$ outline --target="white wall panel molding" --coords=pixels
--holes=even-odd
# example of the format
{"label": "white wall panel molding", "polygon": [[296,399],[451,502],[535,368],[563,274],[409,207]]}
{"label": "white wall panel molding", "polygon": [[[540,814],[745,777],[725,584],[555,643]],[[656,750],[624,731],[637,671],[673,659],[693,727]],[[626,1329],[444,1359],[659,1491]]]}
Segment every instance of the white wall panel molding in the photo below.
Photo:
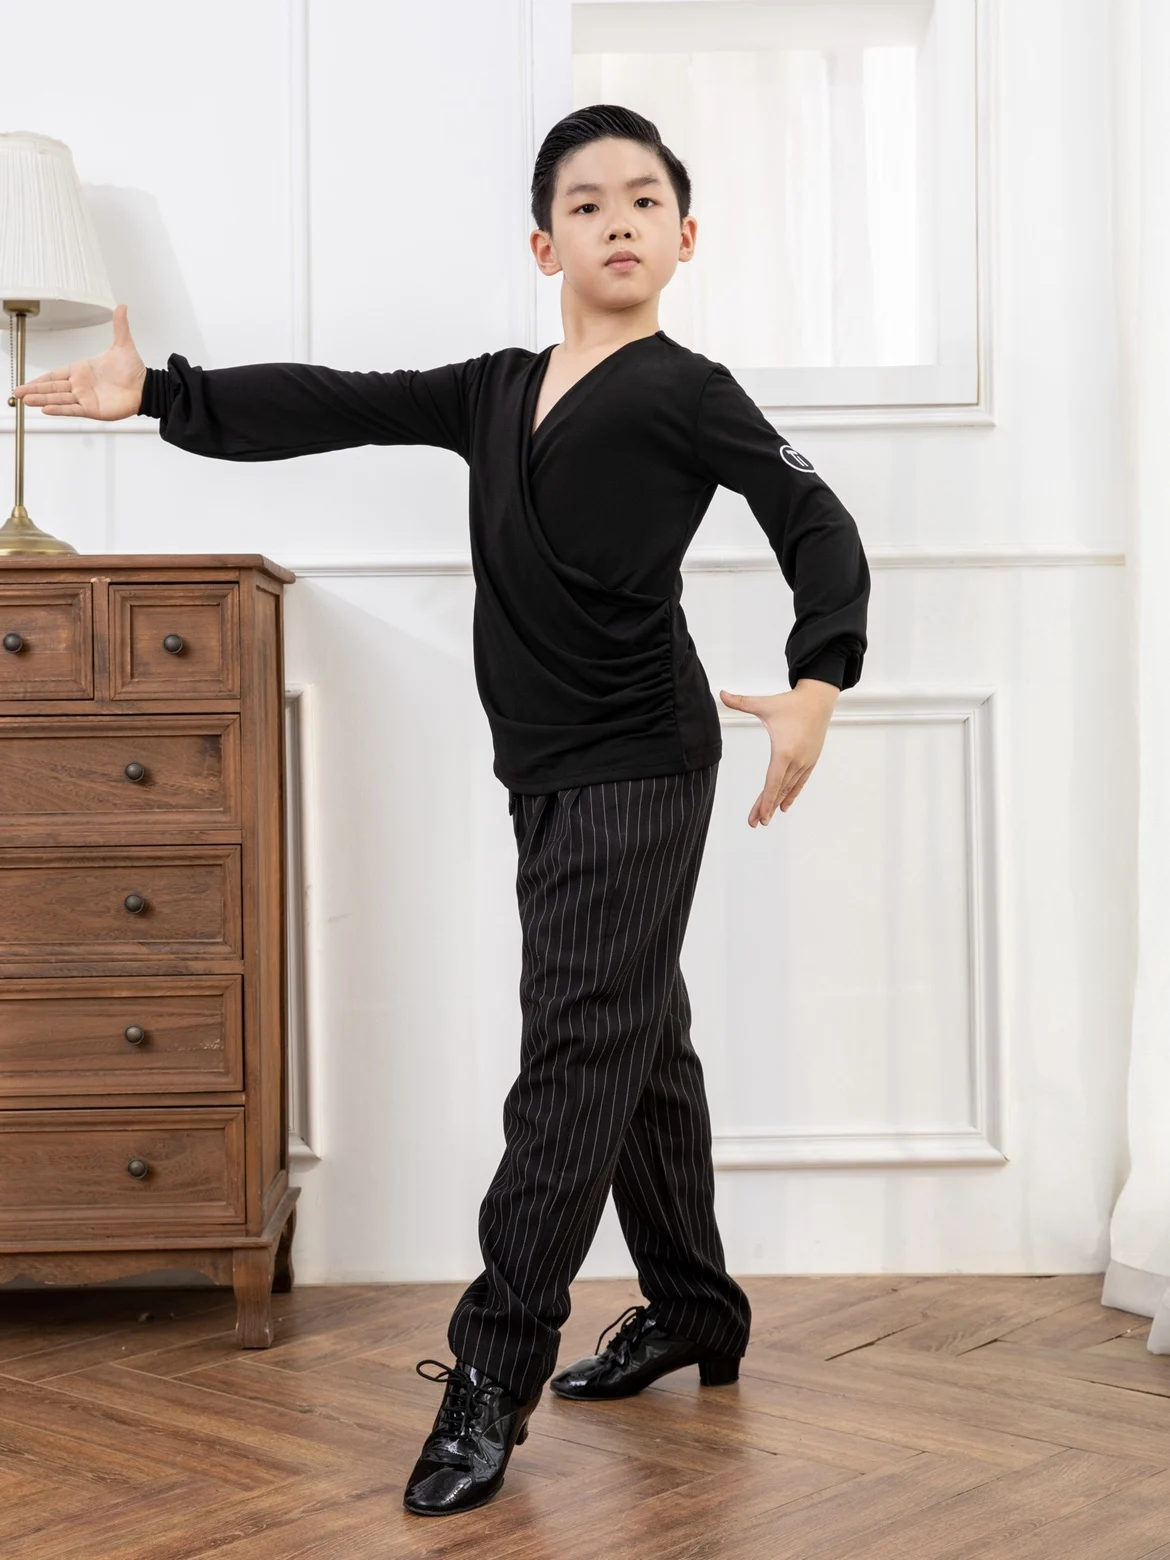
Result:
{"label": "white wall panel molding", "polygon": [[322,1156],[321,1099],[317,1081],[324,1073],[325,1059],[316,1053],[325,1029],[321,1007],[324,939],[315,918],[316,886],[321,881],[322,849],[319,833],[320,813],[314,801],[315,690],[312,685],[286,686],[284,701],[284,729],[286,780],[286,918],[287,948],[288,1145],[290,1164],[303,1165],[317,1163]]}
{"label": "white wall panel molding", "polygon": [[990,345],[981,338],[980,348],[980,375],[985,402],[968,406],[844,407],[832,408],[759,402],[763,412],[782,433],[792,429],[938,426],[997,426],[998,418],[990,402]]}
{"label": "white wall panel molding", "polygon": [[716,1170],[766,1169],[893,1168],[898,1167],[991,1164],[1002,1165],[1007,1159],[980,1130],[943,1129],[864,1134],[843,1132],[836,1134],[791,1132],[762,1135],[716,1134],[713,1139],[713,1160]]}
{"label": "white wall panel molding", "polygon": [[[972,1120],[958,1125],[928,1122],[911,1131],[725,1133],[715,1136],[714,1159],[718,1169],[808,1168],[1002,1164],[1006,1157],[1000,1144],[1001,1037],[998,940],[998,871],[993,798],[992,695],[989,691],[867,690],[846,690],[833,715],[833,725],[960,724],[963,738],[966,830],[964,855],[969,937],[967,950],[969,1003],[964,1060],[973,1105]],[[326,1059],[318,1053],[325,1030],[322,1008],[323,972],[319,967],[325,940],[315,921],[315,886],[321,879],[318,809],[314,806],[314,688],[304,685],[285,688],[285,746],[288,804],[286,841],[288,950],[289,1154],[292,1164],[314,1164],[322,1158],[322,1103],[316,1081],[326,1073]],[[722,709],[722,727],[758,729],[757,717]]]}
{"label": "white wall panel molding", "polygon": [[[833,726],[865,725],[960,724],[963,738],[968,985],[969,996],[964,1064],[970,1087],[971,1121],[956,1123],[926,1121],[911,1130],[824,1132],[786,1129],[774,1132],[716,1133],[712,1146],[717,1169],[838,1168],[938,1165],[1002,1165],[1007,1158],[1002,1146],[1002,1004],[999,943],[1000,893],[995,809],[993,692],[988,689],[952,690],[861,690],[845,690],[831,719]],[[760,729],[757,716],[721,708],[722,727]]]}
{"label": "white wall panel molding", "polygon": [[[1125,552],[1090,548],[879,548],[867,549],[866,557],[872,569],[956,569],[979,568],[1010,569],[1038,567],[1118,567],[1126,565]],[[281,561],[300,577],[339,577],[377,575],[470,575],[470,556],[461,552],[441,555],[416,553],[366,555],[347,557],[298,559],[281,554]],[[779,571],[775,555],[767,548],[743,549],[695,549],[685,555],[682,565],[684,573]]]}
{"label": "white wall panel molding", "polygon": [[290,295],[291,361],[312,362],[310,180],[309,104],[309,0],[289,0],[289,63],[288,128],[290,201],[289,255],[291,270]]}
{"label": "white wall panel molding", "polygon": [[[533,7],[543,0],[519,0],[517,15],[519,30],[518,46],[520,83],[519,108],[521,115],[519,150],[521,161],[519,186],[524,192],[523,232],[526,246],[532,227],[530,206],[532,172],[540,145],[551,123],[539,119],[540,109],[538,103],[539,85],[535,78],[537,20]],[[534,350],[539,334],[536,282],[540,274],[530,250],[517,245],[521,268],[517,276],[524,328],[522,342]]]}

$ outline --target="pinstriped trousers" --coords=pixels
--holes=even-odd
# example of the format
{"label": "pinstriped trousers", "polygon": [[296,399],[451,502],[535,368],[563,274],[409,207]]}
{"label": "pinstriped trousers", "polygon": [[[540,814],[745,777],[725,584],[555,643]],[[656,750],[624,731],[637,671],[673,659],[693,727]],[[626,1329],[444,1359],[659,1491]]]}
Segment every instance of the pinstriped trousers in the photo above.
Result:
{"label": "pinstriped trousers", "polygon": [[508,792],[518,852],[517,891],[522,930],[520,1070],[503,1104],[505,1150],[481,1205],[478,1230],[485,1268],[460,1297],[450,1320],[447,1340],[455,1357],[478,1367],[527,1402],[556,1369],[561,1326],[570,1313],[569,1286],[589,1250],[610,1191],[644,1296],[665,1328],[720,1353],[744,1353],[752,1317],[746,1293],[727,1272],[715,1214],[710,1120],[700,1060],[690,1041],[690,1003],[679,958],[711,815],[718,763],[705,768],[654,778],[608,781],[534,795]]}

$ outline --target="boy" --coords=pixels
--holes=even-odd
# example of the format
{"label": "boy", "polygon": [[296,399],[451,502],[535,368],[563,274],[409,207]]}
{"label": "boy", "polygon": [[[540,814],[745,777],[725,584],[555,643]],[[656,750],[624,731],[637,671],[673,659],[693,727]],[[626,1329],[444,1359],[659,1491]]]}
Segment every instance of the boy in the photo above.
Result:
{"label": "boy", "polygon": [[[521,1069],[504,1103],[505,1151],[479,1211],[483,1270],[457,1302],[447,1333],[455,1364],[439,1367],[445,1395],[403,1495],[407,1510],[430,1516],[474,1508],[494,1496],[546,1383],[566,1401],[627,1397],[666,1372],[697,1363],[703,1385],[734,1382],[750,1331],[749,1299],[727,1271],[715,1214],[710,1121],[679,957],[709,822],[721,746],[718,712],[682,612],[680,562],[719,483],[745,495],[794,592],[795,622],[786,644],[790,690],[767,698],[722,693],[725,704],[757,714],[771,734],[771,764],[747,820],[752,828],[793,804],[819,756],[838,692],[860,679],[870,576],[854,521],[809,463],[781,438],[725,367],[672,341],[657,325],[658,297],[679,262],[692,259],[696,231],[687,172],[646,118],[620,107],[594,104],[557,123],[541,145],[532,180],[533,254],[545,275],[560,273],[564,342],[539,352],[514,347],[425,371],[355,372],[293,363],[203,370],[172,354],[165,369],[147,369],[132,345],[123,304],[114,314],[114,345],[102,356],[39,376],[17,392],[54,415],[159,416],[161,437],[187,451],[230,460],[265,460],[368,444],[424,443],[450,449],[468,461],[476,680],[493,735],[495,775],[506,785],[518,852],[517,891],[523,932]],[[628,1308],[606,1348],[552,1376],[572,1280],[585,1257],[611,1191],[648,1305]]]}

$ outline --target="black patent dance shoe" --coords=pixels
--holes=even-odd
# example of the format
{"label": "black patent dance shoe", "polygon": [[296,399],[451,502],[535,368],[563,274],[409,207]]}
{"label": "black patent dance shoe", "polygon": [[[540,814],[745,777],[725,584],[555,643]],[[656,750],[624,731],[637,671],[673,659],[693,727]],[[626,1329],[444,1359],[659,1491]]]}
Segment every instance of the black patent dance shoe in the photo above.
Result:
{"label": "black patent dance shoe", "polygon": [[[415,1370],[427,1380],[445,1382],[445,1392],[432,1427],[405,1488],[403,1503],[408,1510],[419,1515],[439,1515],[472,1509],[491,1499],[503,1482],[506,1466],[514,1446],[527,1438],[529,1417],[539,1402],[542,1390],[526,1403],[514,1398],[503,1385],[458,1359],[451,1368],[436,1360],[421,1360]],[[443,1374],[434,1376],[422,1370],[424,1364],[436,1365]]]}
{"label": "black patent dance shoe", "polygon": [[[714,1353],[684,1338],[672,1337],[656,1324],[648,1306],[632,1306],[602,1332],[596,1345],[599,1352],[576,1362],[554,1375],[548,1383],[552,1391],[564,1399],[589,1401],[618,1398],[633,1395],[664,1374],[697,1363],[701,1382],[705,1386],[724,1385],[738,1380],[740,1356]],[[622,1323],[619,1330],[603,1351],[601,1344],[606,1332]]]}

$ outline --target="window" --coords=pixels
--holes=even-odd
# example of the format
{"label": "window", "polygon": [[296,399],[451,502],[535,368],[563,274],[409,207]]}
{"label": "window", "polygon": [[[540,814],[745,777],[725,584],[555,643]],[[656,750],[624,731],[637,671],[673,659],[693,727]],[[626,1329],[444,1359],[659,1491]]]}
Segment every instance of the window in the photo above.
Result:
{"label": "window", "polygon": [[[573,107],[599,101],[626,104],[651,118],[689,169],[698,232],[695,258],[679,268],[662,298],[659,320],[668,334],[728,366],[761,407],[803,411],[808,421],[939,420],[939,411],[979,412],[981,399],[977,241],[977,0],[575,0],[553,0],[534,13],[535,82],[559,79],[545,52],[567,47],[571,61],[571,101],[538,103],[538,132]],[[537,280],[541,325],[559,339],[558,281]]]}

